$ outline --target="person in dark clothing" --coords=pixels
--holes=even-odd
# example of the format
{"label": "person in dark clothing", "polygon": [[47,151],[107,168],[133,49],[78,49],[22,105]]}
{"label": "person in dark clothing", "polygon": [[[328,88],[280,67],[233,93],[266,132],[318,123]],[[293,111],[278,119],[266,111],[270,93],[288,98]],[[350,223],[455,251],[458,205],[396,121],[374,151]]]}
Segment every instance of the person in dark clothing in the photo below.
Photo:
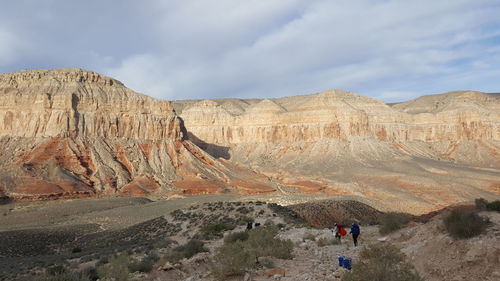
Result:
{"label": "person in dark clothing", "polygon": [[358,224],[357,223],[353,223],[351,227],[350,235],[351,234],[352,234],[353,242],[354,242],[354,246],[357,246],[357,240],[360,234],[360,228]]}

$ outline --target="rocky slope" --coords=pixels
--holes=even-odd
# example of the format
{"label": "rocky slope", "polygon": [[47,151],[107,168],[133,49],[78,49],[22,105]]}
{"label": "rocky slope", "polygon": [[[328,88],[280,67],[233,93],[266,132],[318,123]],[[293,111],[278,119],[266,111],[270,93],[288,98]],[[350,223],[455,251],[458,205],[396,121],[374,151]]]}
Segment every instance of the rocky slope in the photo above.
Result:
{"label": "rocky slope", "polygon": [[259,177],[218,161],[187,140],[182,120],[178,118],[170,102],[159,100],[133,92],[118,81],[93,72],[77,69],[58,69],[54,70],[32,70],[0,75],[0,146],[2,150],[0,157],[0,195],[18,199],[32,199],[89,196],[111,193],[142,194],[157,192],[204,193],[238,192],[247,193],[273,191],[265,177]]}
{"label": "rocky slope", "polygon": [[390,106],[378,100],[339,90],[333,90],[317,94],[273,99],[253,100],[229,99],[175,102],[174,106],[184,121],[190,139],[215,157],[221,157],[264,174],[281,183],[283,192],[297,192],[328,195],[354,195],[381,201],[386,208],[421,213],[453,203],[478,197],[494,197],[500,195],[500,101],[497,96],[471,91],[463,91],[422,97],[413,101]]}

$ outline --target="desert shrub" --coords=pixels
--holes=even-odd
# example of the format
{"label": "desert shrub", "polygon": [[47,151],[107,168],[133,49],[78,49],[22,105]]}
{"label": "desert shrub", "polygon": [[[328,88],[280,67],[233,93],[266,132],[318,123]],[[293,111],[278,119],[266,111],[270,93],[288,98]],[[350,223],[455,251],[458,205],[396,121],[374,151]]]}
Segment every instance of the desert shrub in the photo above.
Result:
{"label": "desert shrub", "polygon": [[78,253],[82,252],[82,249],[80,247],[76,247],[72,249],[72,253]]}
{"label": "desert shrub", "polygon": [[65,266],[61,265],[54,265],[56,266],[52,266],[47,269],[47,274],[53,276],[58,275],[62,275],[68,273],[68,271]]}
{"label": "desert shrub", "polygon": [[263,258],[259,260],[260,257],[272,257],[286,259],[292,259],[293,242],[287,240],[283,240],[276,238],[277,230],[275,227],[270,227],[264,226],[248,231],[249,237],[245,241],[237,240],[231,243],[225,242],[223,246],[218,249],[213,261],[212,269],[216,276],[222,280],[229,276],[239,275],[243,274],[246,270],[260,266],[271,266],[271,263]]}
{"label": "desert shrub", "polygon": [[170,246],[171,245],[176,243],[177,242],[171,239],[167,238],[168,239],[162,239],[157,241],[152,245],[156,248],[166,248]]}
{"label": "desert shrub", "polygon": [[237,241],[245,241],[249,238],[249,234],[247,231],[244,231],[240,232],[236,232],[232,233],[225,237],[224,242],[227,243],[233,243]]}
{"label": "desert shrub", "polygon": [[282,217],[283,219],[287,224],[299,226],[304,226],[308,225],[306,221],[300,217],[298,213],[288,207],[279,205],[275,203],[268,203],[267,205],[269,209],[270,209],[275,213]]}
{"label": "desert shrub", "polygon": [[153,269],[153,265],[159,260],[159,256],[154,253],[147,256],[140,261],[138,262],[133,262],[128,265],[129,271],[132,272],[140,272],[149,273]]}
{"label": "desert shrub", "polygon": [[127,255],[121,255],[116,257],[111,258],[108,263],[97,267],[97,271],[98,275],[101,279],[111,279],[117,281],[124,281],[128,280],[128,276],[129,272],[128,267],[129,259]]}
{"label": "desert shrub", "polygon": [[381,216],[381,224],[379,230],[380,234],[385,235],[393,232],[401,228],[407,224],[411,219],[411,215],[403,213],[389,212],[391,213],[386,213]]}
{"label": "desert shrub", "polygon": [[477,198],[479,199],[475,199],[475,205],[478,210],[482,210],[483,211],[487,209],[488,201],[486,199],[482,198]]}
{"label": "desert shrub", "polygon": [[110,261],[109,260],[107,256],[104,256],[100,258],[99,259],[96,263],[95,265],[96,267],[99,266],[106,264]]}
{"label": "desert shrub", "polygon": [[412,265],[407,262],[403,253],[401,253],[399,249],[390,244],[375,244],[363,249],[358,257],[357,261],[354,262],[352,271],[349,272],[342,276],[342,281],[360,281],[373,280],[396,281],[419,281],[423,280],[414,269]]}
{"label": "desert shrub", "polygon": [[487,205],[486,209],[489,211],[493,211],[500,212],[500,201],[496,200],[498,201],[489,202]]}
{"label": "desert shrub", "polygon": [[196,238],[206,240],[211,240],[221,238],[223,237],[223,232],[229,230],[233,230],[235,227],[235,225],[231,223],[215,223],[217,224],[212,224],[206,225],[200,229],[201,230],[197,233]]}
{"label": "desert shrub", "polygon": [[488,224],[488,219],[481,216],[474,212],[455,209],[448,215],[443,220],[445,228],[450,235],[455,238],[468,238],[476,236],[482,233],[486,228]]}
{"label": "desert shrub", "polygon": [[74,272],[66,272],[64,273],[58,273],[54,275],[48,274],[47,272],[47,274],[36,279],[36,280],[43,281],[91,281],[92,279],[86,274],[82,272],[72,273]]}
{"label": "desert shrub", "polygon": [[244,206],[240,206],[242,207],[239,207],[235,210],[238,212],[243,214],[247,214],[251,212],[252,210],[253,212],[253,208],[251,207],[248,208]]}
{"label": "desert shrub", "polygon": [[330,245],[337,245],[341,242],[337,239],[333,238],[324,238],[324,237],[317,240],[317,245],[320,247],[322,247]]}
{"label": "desert shrub", "polygon": [[482,198],[477,198],[479,199],[475,199],[475,205],[478,210],[485,211],[485,210],[489,211],[493,211],[500,212],[500,201],[497,200],[492,202],[488,202],[486,199]]}
{"label": "desert shrub", "polygon": [[308,232],[304,234],[303,239],[304,241],[308,240],[315,241],[316,239],[316,235],[313,234],[309,232]]}
{"label": "desert shrub", "polygon": [[204,243],[202,241],[195,239],[189,240],[186,244],[175,247],[165,258],[167,260],[173,262],[177,262],[185,258],[190,258],[196,254],[202,252],[208,252],[209,250],[204,247]]}

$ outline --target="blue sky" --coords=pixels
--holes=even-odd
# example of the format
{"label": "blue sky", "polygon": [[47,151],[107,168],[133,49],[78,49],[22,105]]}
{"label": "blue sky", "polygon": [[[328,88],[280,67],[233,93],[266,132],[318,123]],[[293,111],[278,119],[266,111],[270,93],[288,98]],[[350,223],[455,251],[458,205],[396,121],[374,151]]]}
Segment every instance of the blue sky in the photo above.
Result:
{"label": "blue sky", "polygon": [[124,0],[120,1],[20,0],[13,1],[3,0],[0,10],[0,74],[27,69],[74,67],[92,70],[116,78],[133,90],[156,97],[170,100],[233,97],[246,98],[277,97],[319,92],[329,89],[343,89],[390,102],[408,100],[421,95],[464,89],[500,93],[500,1],[488,0],[451,1],[431,0],[409,1],[359,0],[345,1],[321,0],[312,1],[286,0],[193,0],[171,1],[149,0],[140,1]]}

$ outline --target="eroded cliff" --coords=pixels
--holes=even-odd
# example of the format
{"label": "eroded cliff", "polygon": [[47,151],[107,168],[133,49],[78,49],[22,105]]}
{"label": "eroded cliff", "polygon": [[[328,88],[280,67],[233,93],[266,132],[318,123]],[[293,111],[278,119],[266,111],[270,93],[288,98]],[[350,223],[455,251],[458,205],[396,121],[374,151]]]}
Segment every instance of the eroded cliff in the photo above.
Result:
{"label": "eroded cliff", "polygon": [[[89,196],[112,193],[121,193],[141,195],[152,193],[198,193],[207,192],[199,185],[210,185],[210,193],[235,192],[251,193],[273,191],[265,178],[245,178],[245,174],[213,158],[187,140],[182,122],[177,116],[170,102],[159,100],[133,92],[118,81],[94,72],[77,69],[57,69],[53,70],[32,70],[0,75],[0,146],[2,150],[0,157],[0,191],[11,198],[32,199]],[[248,189],[249,182],[259,187],[254,189]]]}
{"label": "eroded cliff", "polygon": [[216,157],[223,157],[237,164],[246,166],[281,182],[285,191],[331,195],[353,195],[383,201],[386,206],[397,205],[406,210],[424,211],[480,196],[497,196],[500,192],[500,101],[496,96],[472,91],[463,91],[423,97],[416,100],[391,106],[374,99],[338,90],[333,90],[317,94],[273,99],[183,101],[174,103],[187,128],[190,139]]}

